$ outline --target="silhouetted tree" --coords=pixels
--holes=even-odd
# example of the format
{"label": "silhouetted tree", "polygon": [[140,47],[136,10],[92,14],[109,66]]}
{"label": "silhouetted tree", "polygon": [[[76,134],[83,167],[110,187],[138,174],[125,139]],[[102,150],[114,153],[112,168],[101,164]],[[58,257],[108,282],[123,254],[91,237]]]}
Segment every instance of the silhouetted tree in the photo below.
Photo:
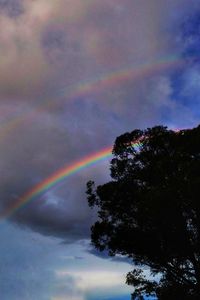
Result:
{"label": "silhouetted tree", "polygon": [[[116,139],[113,150],[113,158],[111,162],[111,181],[96,188],[93,181],[88,182],[87,189],[89,206],[98,208],[98,220],[92,227],[91,239],[95,247],[101,251],[108,250],[110,255],[120,254],[129,257],[135,264],[134,270],[127,275],[127,283],[136,287],[131,299],[142,299],[144,294],[149,295],[155,295],[161,300],[184,299],[200,299],[200,126],[189,130],[172,131],[160,125],[146,130],[135,130],[130,133],[125,133]],[[150,270],[150,276],[146,273],[145,268]]]}

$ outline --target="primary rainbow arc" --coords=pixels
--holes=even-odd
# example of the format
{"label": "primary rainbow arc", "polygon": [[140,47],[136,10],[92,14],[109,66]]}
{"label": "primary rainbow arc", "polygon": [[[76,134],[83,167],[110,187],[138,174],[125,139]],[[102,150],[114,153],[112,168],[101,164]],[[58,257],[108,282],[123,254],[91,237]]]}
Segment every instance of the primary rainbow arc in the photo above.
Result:
{"label": "primary rainbow arc", "polygon": [[[76,162],[70,165],[60,169],[38,184],[36,185],[28,191],[21,197],[10,207],[2,214],[1,214],[0,218],[5,218],[10,216],[19,209],[26,205],[26,204],[40,196],[45,192],[54,187],[65,179],[71,175],[76,173],[81,170],[103,160],[108,158],[112,156],[112,147],[107,147],[100,151],[92,154],[83,158],[83,159]],[[132,144],[135,146],[139,145],[139,142],[136,142]]]}

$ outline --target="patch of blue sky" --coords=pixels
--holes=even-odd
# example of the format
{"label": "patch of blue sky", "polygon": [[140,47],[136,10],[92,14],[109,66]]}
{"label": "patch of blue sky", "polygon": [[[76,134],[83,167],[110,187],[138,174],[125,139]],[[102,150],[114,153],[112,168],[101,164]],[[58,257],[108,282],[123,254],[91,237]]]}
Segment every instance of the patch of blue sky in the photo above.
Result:
{"label": "patch of blue sky", "polygon": [[182,42],[183,50],[183,55],[186,57],[192,58],[196,60],[196,61],[200,61],[200,16],[200,12],[196,12],[196,13],[189,17],[185,19],[181,26],[180,42]]}
{"label": "patch of blue sky", "polygon": [[166,123],[170,123],[170,119],[174,116],[172,116],[174,108],[180,107],[186,111],[192,116],[194,120],[198,120],[200,116],[200,12],[196,12],[196,13],[190,16],[186,17],[179,27],[179,33],[176,32],[176,36],[179,46],[181,50],[181,54],[188,62],[184,69],[177,70],[169,75],[170,77],[172,91],[170,97],[173,104],[174,102],[174,107],[166,107],[162,108],[162,120]]}
{"label": "patch of blue sky", "polygon": [[[176,104],[180,104],[181,105],[190,111],[194,118],[199,118],[200,116],[200,65],[196,64],[187,69],[186,68],[182,74],[175,74],[171,76],[171,80],[172,90],[171,98]],[[163,115],[168,116],[170,115],[165,112],[164,111]]]}

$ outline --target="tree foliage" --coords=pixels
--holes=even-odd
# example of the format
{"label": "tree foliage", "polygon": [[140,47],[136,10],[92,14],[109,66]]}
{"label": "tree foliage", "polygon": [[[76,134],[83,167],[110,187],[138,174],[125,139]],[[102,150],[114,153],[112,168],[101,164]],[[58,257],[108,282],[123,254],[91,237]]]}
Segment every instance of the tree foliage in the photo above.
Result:
{"label": "tree foliage", "polygon": [[[111,174],[112,180],[106,184],[95,187],[94,182],[90,181],[87,185],[88,202],[90,206],[98,208],[98,219],[91,229],[91,239],[95,247],[101,251],[108,250],[111,255],[119,254],[129,257],[134,263],[134,270],[127,275],[127,283],[134,286],[133,299],[142,299],[144,294],[152,295],[156,294],[159,300],[186,299],[190,300],[200,299],[200,180],[200,126],[189,130],[172,131],[161,125],[143,130],[135,130],[130,133],[125,133],[116,139],[113,149],[113,158],[111,162]],[[145,276],[144,268],[149,268],[152,276]],[[157,274],[160,280],[154,279]]]}

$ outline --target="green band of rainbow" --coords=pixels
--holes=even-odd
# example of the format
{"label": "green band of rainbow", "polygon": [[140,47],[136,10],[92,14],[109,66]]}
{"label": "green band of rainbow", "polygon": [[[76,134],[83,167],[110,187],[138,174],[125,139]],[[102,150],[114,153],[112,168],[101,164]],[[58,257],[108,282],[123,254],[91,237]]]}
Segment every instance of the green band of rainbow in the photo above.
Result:
{"label": "green band of rainbow", "polygon": [[[91,155],[85,157],[79,161],[76,162],[59,170],[51,175],[47,178],[38,184],[36,185],[28,191],[14,203],[14,204],[1,214],[0,218],[5,218],[10,216],[18,210],[33,200],[40,196],[48,190],[56,186],[56,185],[64,180],[71,175],[76,173],[85,168],[95,164],[103,160],[111,157],[112,155],[112,147],[107,147],[102,150]],[[136,142],[132,145],[136,147],[139,145],[139,142]]]}

